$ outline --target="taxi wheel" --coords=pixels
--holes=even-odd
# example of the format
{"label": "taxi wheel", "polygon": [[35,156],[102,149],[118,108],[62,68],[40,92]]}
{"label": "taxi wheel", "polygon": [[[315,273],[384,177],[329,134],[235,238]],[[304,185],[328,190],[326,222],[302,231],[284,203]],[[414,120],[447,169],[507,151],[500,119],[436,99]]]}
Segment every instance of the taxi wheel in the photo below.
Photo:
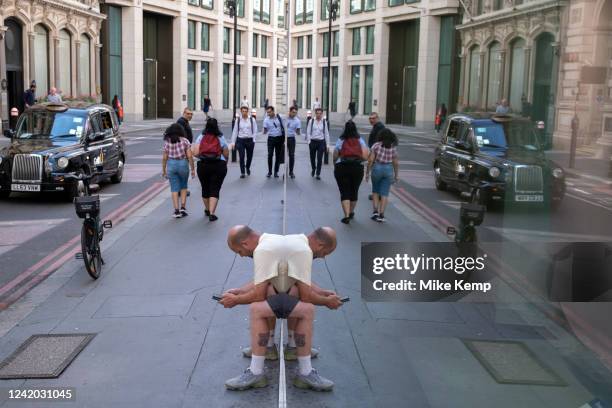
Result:
{"label": "taxi wheel", "polygon": [[436,163],[434,167],[434,180],[436,189],[440,191],[443,191],[447,189],[447,184],[443,181],[442,181],[440,173],[440,168],[438,163]]}
{"label": "taxi wheel", "polygon": [[69,188],[66,195],[66,199],[71,202],[73,202],[75,197],[80,197],[89,195],[89,190],[87,185],[83,180],[79,180],[79,181]]}
{"label": "taxi wheel", "polygon": [[110,179],[113,184],[117,184],[121,183],[124,169],[124,158],[122,157],[118,160],[117,171]]}

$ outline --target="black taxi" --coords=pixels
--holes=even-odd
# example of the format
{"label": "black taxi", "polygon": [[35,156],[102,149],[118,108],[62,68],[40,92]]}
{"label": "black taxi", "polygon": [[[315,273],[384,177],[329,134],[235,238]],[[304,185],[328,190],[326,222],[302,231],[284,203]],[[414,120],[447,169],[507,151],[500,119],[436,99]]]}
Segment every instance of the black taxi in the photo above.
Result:
{"label": "black taxi", "polygon": [[6,198],[13,192],[61,192],[69,199],[87,194],[88,185],[108,180],[114,183],[121,183],[126,158],[125,145],[120,133],[116,114],[110,106],[101,104],[86,106],[47,103],[31,106],[20,116],[14,130],[5,130],[4,135],[11,139],[11,143],[0,151],[0,198]]}
{"label": "black taxi", "polygon": [[[557,209],[565,194],[565,172],[560,166],[547,158],[540,143],[541,137],[535,124],[526,118],[510,115],[499,115],[492,113],[464,113],[449,116],[444,125],[440,142],[436,146],[433,162],[435,187],[439,190],[444,190],[448,187],[455,189],[462,193],[476,192],[478,201],[482,204],[490,206],[496,202],[506,204],[510,203],[532,205],[537,203]],[[477,185],[480,189],[474,190]]]}

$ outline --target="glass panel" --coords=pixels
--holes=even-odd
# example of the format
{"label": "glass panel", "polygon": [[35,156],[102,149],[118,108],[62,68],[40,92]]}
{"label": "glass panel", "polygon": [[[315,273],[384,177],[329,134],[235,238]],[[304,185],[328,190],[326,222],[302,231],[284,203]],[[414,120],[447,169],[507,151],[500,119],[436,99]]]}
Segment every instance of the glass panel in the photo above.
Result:
{"label": "glass panel", "polygon": [[314,4],[314,0],[306,0],[306,4],[305,21],[307,23],[312,23],[313,21]]}
{"label": "glass panel", "polygon": [[304,22],[304,8],[305,6],[304,1],[306,0],[296,0],[295,13],[295,23],[296,25],[303,24]]}
{"label": "glass panel", "polygon": [[263,0],[252,0],[253,2],[253,20],[256,21],[260,21],[261,17],[260,18],[261,10],[261,1]]}
{"label": "glass panel", "polygon": [[310,108],[312,106],[311,102],[312,84],[312,69],[310,68],[306,68],[306,100],[305,104],[306,108]]}
{"label": "glass panel", "polygon": [[241,95],[241,66],[236,64],[235,69],[235,74],[234,78],[236,82],[235,85],[236,85],[235,92],[235,98],[232,103],[236,105],[236,107],[240,107],[240,101],[242,100]]}
{"label": "glass panel", "polygon": [[199,0],[188,0],[188,4],[192,5],[199,6]]}
{"label": "glass panel", "polygon": [[278,23],[278,27],[280,28],[284,28],[284,23],[285,13],[284,4],[283,0],[277,0],[276,10]]}
{"label": "glass panel", "polygon": [[37,83],[38,91],[40,95],[46,95],[49,88],[48,79],[48,35],[47,30],[40,24],[35,26],[34,51],[35,55],[34,59],[35,63],[35,75],[33,79],[35,79]]}
{"label": "glass panel", "polygon": [[322,34],[322,38],[323,46],[322,55],[323,57],[327,57],[329,52],[329,41],[328,43],[329,33],[327,32]]}
{"label": "glass panel", "polygon": [[299,59],[303,59],[304,43],[304,38],[305,37],[301,36],[297,38],[297,52],[296,59],[301,60]]}
{"label": "glass panel", "polygon": [[296,98],[298,108],[303,106],[302,102],[303,102],[302,98],[303,94],[303,71],[302,67],[297,69],[297,73]]}
{"label": "glass panel", "polygon": [[230,52],[230,28],[224,27],[223,30],[223,52],[226,53],[226,54]]}
{"label": "glass panel", "polygon": [[362,0],[350,0],[350,12],[351,14],[358,13],[362,11]]}
{"label": "glass panel", "polygon": [[257,105],[257,99],[258,83],[257,78],[258,74],[258,70],[259,68],[254,66],[253,68],[252,66],[252,81],[251,88],[252,86],[251,104],[254,109]]}
{"label": "glass panel", "polygon": [[479,52],[477,46],[470,51],[470,60],[468,97],[468,105],[472,106],[476,106],[478,103],[479,88],[480,74],[480,59]]}
{"label": "glass panel", "polygon": [[495,110],[495,106],[499,99],[500,84],[501,76],[501,47],[500,43],[494,43],[489,49],[489,69],[488,74],[487,95],[486,108]]}
{"label": "glass panel", "polygon": [[312,35],[308,35],[307,38],[307,58],[310,59],[312,58],[312,46],[313,48],[312,41]]}
{"label": "glass panel", "polygon": [[71,38],[69,33],[65,30],[61,30],[59,34],[59,41],[58,52],[60,61],[64,61],[67,63],[59,64],[60,68],[58,88],[62,91],[63,97],[70,96],[72,95],[71,82],[71,43]]}
{"label": "glass panel", "polygon": [[355,102],[356,109],[360,108],[359,107],[359,92],[360,72],[360,66],[351,66],[351,101]]}
{"label": "glass panel", "polygon": [[270,15],[271,5],[270,0],[263,0],[262,3],[263,4],[261,14],[261,21],[266,24],[270,24]]}
{"label": "glass panel", "polygon": [[107,14],[109,22],[109,54],[111,55],[122,56],[122,23],[121,8],[114,6],[108,6]]}
{"label": "glass panel", "polygon": [[90,41],[89,37],[84,34],[80,36],[79,61],[79,84],[80,96],[87,97],[91,97],[90,80],[90,67]]}
{"label": "glass panel", "polygon": [[361,29],[359,28],[355,28],[353,29],[352,30],[352,55],[360,55],[361,51]]}
{"label": "glass panel", "polygon": [[339,56],[339,31],[335,31],[332,33],[333,47],[333,52],[332,56]]}
{"label": "glass panel", "polygon": [[523,88],[524,90],[525,50],[524,51],[525,41],[520,39],[514,41],[512,45],[511,56],[510,93],[509,105],[511,110],[515,112],[521,112],[522,104],[522,98],[524,94]]}
{"label": "glass panel", "polygon": [[201,90],[202,108],[203,106],[203,101],[205,97],[209,95],[209,62],[205,61],[200,61],[200,74]]}
{"label": "glass panel", "polygon": [[332,66],[332,87],[331,92],[332,96],[331,105],[331,111],[336,112],[338,111],[338,67],[334,66],[333,68]]}
{"label": "glass panel", "polygon": [[322,70],[322,95],[321,102],[323,110],[327,110],[326,109],[328,105],[327,93],[328,81],[329,76],[328,75],[328,67],[323,67]]}
{"label": "glass panel", "polygon": [[327,20],[328,18],[329,12],[328,7],[329,9],[329,0],[321,0],[321,20]]}
{"label": "glass panel", "polygon": [[245,14],[244,0],[238,0],[237,3],[237,16],[243,18]]}
{"label": "glass panel", "polygon": [[404,0],[389,0],[389,6],[391,7],[400,5],[404,4]]}
{"label": "glass panel", "polygon": [[367,11],[371,11],[376,9],[376,0],[365,0],[364,10]]}
{"label": "glass panel", "polygon": [[268,58],[267,54],[268,36],[263,36],[262,34],[261,39],[261,58]]}
{"label": "glass panel", "polygon": [[229,88],[230,72],[230,68],[229,64],[223,64],[223,108],[228,110],[229,106],[229,98],[230,92]]}
{"label": "glass panel", "polygon": [[234,33],[236,33],[235,43],[236,49],[236,53],[237,55],[241,55],[242,36],[242,31],[238,30]]}
{"label": "glass panel", "polygon": [[196,41],[196,22],[194,21],[189,20],[188,23],[188,48],[191,49],[195,49]]}
{"label": "glass panel", "polygon": [[368,115],[372,112],[373,89],[373,66],[368,64],[365,68],[364,96],[364,100],[363,115]]}
{"label": "glass panel", "polygon": [[195,68],[196,62],[188,59],[188,67],[187,65],[188,70],[187,74],[188,84],[188,96],[187,101],[189,109],[195,109]]}
{"label": "glass panel", "polygon": [[214,5],[214,4],[213,0],[201,0],[201,7],[208,9],[213,9]]}
{"label": "glass panel", "polygon": [[266,93],[267,95],[267,69],[261,66],[260,71],[260,106],[264,106],[267,98]]}
{"label": "glass panel", "polygon": [[369,26],[367,27],[366,28],[366,54],[374,54],[374,26]]}
{"label": "glass panel", "polygon": [[258,55],[259,34],[253,34],[252,54],[253,57],[257,57]]}
{"label": "glass panel", "polygon": [[201,27],[201,50],[208,51],[210,50],[210,25],[202,22]]}

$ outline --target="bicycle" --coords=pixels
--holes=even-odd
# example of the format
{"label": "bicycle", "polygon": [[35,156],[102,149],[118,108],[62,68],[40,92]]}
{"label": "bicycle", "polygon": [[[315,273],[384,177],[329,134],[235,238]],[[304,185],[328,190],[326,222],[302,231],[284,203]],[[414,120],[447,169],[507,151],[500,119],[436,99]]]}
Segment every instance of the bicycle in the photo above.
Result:
{"label": "bicycle", "polygon": [[447,227],[447,235],[454,235],[454,240],[457,244],[464,243],[477,243],[478,239],[477,237],[476,226],[481,225],[484,219],[484,214],[486,210],[486,206],[480,204],[480,190],[487,187],[487,182],[481,182],[481,183],[473,187],[470,196],[470,201],[467,203],[461,203],[460,210],[460,222],[457,229],[453,227]]}
{"label": "bicycle", "polygon": [[100,225],[100,200],[99,195],[91,196],[76,197],[74,201],[76,212],[79,218],[83,218],[83,225],[81,231],[81,252],[76,254],[76,259],[82,259],[89,275],[94,279],[98,279],[101,273],[104,262],[101,252],[100,243],[103,238],[104,229],[108,229],[112,228],[112,220],[105,220]]}

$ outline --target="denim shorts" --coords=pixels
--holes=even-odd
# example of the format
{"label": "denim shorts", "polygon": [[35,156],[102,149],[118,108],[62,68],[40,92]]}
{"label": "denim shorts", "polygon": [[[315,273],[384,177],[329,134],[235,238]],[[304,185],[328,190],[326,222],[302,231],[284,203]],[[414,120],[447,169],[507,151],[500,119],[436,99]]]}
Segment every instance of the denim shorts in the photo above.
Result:
{"label": "denim shorts", "polygon": [[167,173],[171,188],[171,192],[179,192],[188,188],[189,168],[188,161],[185,159],[169,159],[167,163]]}
{"label": "denim shorts", "polygon": [[372,186],[372,192],[380,195],[386,197],[389,195],[390,188],[394,178],[394,174],[393,167],[391,163],[381,164],[383,163],[375,163],[373,167],[371,172]]}

